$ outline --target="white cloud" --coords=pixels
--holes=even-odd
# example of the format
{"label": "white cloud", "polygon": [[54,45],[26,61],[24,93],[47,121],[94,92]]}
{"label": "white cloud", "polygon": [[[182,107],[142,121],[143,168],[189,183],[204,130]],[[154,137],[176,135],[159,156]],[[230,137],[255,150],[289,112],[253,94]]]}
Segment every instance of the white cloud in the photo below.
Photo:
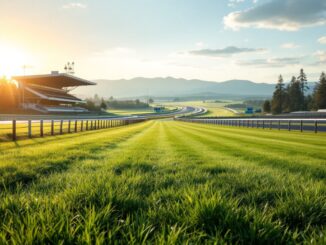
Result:
{"label": "white cloud", "polygon": [[285,57],[281,58],[274,58],[262,59],[246,60],[238,61],[237,64],[243,66],[252,66],[268,68],[278,67],[282,67],[290,65],[297,65],[301,64],[304,59],[304,57]]}
{"label": "white cloud", "polygon": [[326,36],[322,36],[324,37],[320,37],[318,40],[318,42],[322,44],[326,44]]}
{"label": "white cloud", "polygon": [[205,49],[195,50],[189,51],[189,54],[194,55],[200,56],[215,57],[224,57],[231,56],[236,54],[247,53],[255,53],[267,51],[264,49],[258,48],[260,49],[252,48],[242,48],[231,46],[228,47],[220,49]]}
{"label": "white cloud", "polygon": [[87,8],[87,5],[82,3],[76,2],[73,2],[65,4],[62,6],[62,8],[67,9],[83,9]]}
{"label": "white cloud", "polygon": [[294,49],[300,47],[300,46],[294,43],[285,43],[281,45],[282,48],[287,49]]}
{"label": "white cloud", "polygon": [[321,50],[317,51],[314,55],[318,58],[319,62],[317,63],[322,64],[326,64],[326,51],[322,51]]}
{"label": "white cloud", "polygon": [[224,21],[225,27],[235,30],[252,27],[257,28],[274,29],[286,31],[295,31],[305,27],[320,25],[324,25],[326,22],[326,0],[273,0],[268,2],[260,4],[245,10],[232,12],[224,17]]}

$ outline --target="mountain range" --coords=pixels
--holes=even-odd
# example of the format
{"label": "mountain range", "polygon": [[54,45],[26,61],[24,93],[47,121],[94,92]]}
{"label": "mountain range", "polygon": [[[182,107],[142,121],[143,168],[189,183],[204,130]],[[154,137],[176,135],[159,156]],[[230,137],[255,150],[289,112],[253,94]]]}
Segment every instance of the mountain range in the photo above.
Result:
{"label": "mountain range", "polygon": [[[108,98],[112,96],[116,98],[136,98],[148,96],[153,97],[167,97],[165,98],[182,97],[215,98],[222,98],[226,99],[237,98],[266,98],[271,97],[275,88],[275,84],[263,83],[257,83],[246,80],[232,80],[221,82],[217,82],[198,80],[189,80],[171,77],[161,78],[145,78],[139,77],[127,80],[126,79],[116,80],[94,80],[98,84],[95,86],[80,87],[73,91],[75,94],[84,98],[92,96],[96,94],[101,97]],[[313,83],[308,85],[312,87]]]}

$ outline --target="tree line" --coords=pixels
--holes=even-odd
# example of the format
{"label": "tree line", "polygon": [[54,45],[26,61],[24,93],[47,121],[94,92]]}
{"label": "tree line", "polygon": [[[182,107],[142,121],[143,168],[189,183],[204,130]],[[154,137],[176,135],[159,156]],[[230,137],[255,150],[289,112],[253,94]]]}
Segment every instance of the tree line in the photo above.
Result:
{"label": "tree line", "polygon": [[108,100],[106,100],[102,97],[101,99],[96,93],[93,98],[86,98],[86,103],[85,108],[91,111],[104,111],[108,109],[145,109],[150,107],[149,103],[153,103],[155,101],[151,98],[149,98],[148,103],[140,101],[139,99],[131,100],[119,100],[115,99],[111,96]]}
{"label": "tree line", "polygon": [[264,102],[263,108],[264,112],[276,114],[285,113],[296,111],[307,111],[322,109],[326,109],[326,76],[323,71],[319,80],[316,84],[312,93],[307,93],[309,89],[307,81],[307,77],[303,69],[301,69],[299,74],[297,77],[293,76],[289,84],[285,85],[282,75],[279,76],[272,99]]}
{"label": "tree line", "polygon": [[0,110],[3,114],[3,112],[9,113],[18,108],[19,100],[19,91],[16,85],[8,80],[4,77],[0,77]]}

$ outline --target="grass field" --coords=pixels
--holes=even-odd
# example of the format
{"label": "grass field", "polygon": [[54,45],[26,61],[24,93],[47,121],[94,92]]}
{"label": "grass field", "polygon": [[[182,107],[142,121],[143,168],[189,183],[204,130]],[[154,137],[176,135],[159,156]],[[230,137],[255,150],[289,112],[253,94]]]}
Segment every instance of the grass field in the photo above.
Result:
{"label": "grass field", "polygon": [[[122,116],[131,115],[149,114],[159,114],[161,113],[155,113],[152,106],[151,107],[142,109],[108,109],[108,112],[114,115]],[[178,109],[177,107],[173,106],[167,106],[166,109],[166,111],[161,114],[172,112]]]}
{"label": "grass field", "polygon": [[166,104],[171,104],[183,106],[195,106],[202,107],[207,109],[207,113],[206,113],[202,115],[198,115],[198,117],[207,117],[207,116],[211,117],[215,117],[220,116],[218,117],[229,116],[234,116],[235,114],[229,110],[224,107],[225,106],[229,103],[232,103],[230,102],[221,102],[205,101],[207,102],[199,101],[188,101],[184,102],[170,102]]}
{"label": "grass field", "polygon": [[116,244],[164,243],[168,244],[201,243],[277,244],[286,243],[326,243],[326,153],[326,134],[320,134],[237,128],[176,122],[161,120],[110,129],[6,143],[1,143],[0,166],[1,197],[0,208],[0,243],[24,244],[67,243],[99,244],[103,243]]}

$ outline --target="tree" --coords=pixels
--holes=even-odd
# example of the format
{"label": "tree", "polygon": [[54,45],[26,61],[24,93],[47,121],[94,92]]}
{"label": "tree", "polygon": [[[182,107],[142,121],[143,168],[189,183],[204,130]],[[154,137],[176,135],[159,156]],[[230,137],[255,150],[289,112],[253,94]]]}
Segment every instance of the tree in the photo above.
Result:
{"label": "tree", "polygon": [[314,101],[317,108],[318,109],[326,109],[326,76],[324,72],[323,72],[320,77],[320,79],[316,86],[314,94]]}
{"label": "tree", "polygon": [[107,105],[103,98],[102,97],[100,107],[102,110],[106,110],[107,109]]}
{"label": "tree", "polygon": [[303,69],[301,69],[298,78],[297,78],[300,84],[300,88],[303,95],[309,88],[307,84],[307,78],[306,74],[305,74]]}
{"label": "tree", "polygon": [[148,103],[152,104],[153,102],[154,104],[154,100],[151,98],[149,98]]}
{"label": "tree", "polygon": [[307,110],[309,110],[309,111],[317,109],[316,105],[315,104],[314,98],[313,96],[309,94],[309,96],[308,94],[305,98],[305,102]]}
{"label": "tree", "polygon": [[101,100],[98,94],[95,94],[94,97],[93,101],[97,107],[98,106],[101,104]]}
{"label": "tree", "polygon": [[0,112],[7,112],[5,113],[12,112],[18,108],[19,102],[19,98],[20,94],[18,89],[16,85],[4,77],[3,77],[1,78],[0,79]]}
{"label": "tree", "polygon": [[303,69],[301,69],[300,72],[299,77],[298,75],[297,79],[299,83],[300,89],[300,94],[298,99],[299,101],[300,107],[299,105],[299,110],[306,110],[307,108],[307,106],[305,102],[305,93],[309,88],[307,84],[307,78],[306,74],[305,74]]}
{"label": "tree", "polygon": [[304,99],[300,98],[302,97],[300,82],[294,77],[292,77],[291,81],[287,89],[288,99],[288,108],[287,108],[289,112],[296,111],[298,111],[302,109],[302,104],[304,103]]}
{"label": "tree", "polygon": [[86,103],[85,108],[88,109],[88,110],[93,112],[100,111],[100,108],[97,106],[96,105],[92,99],[86,99]]}
{"label": "tree", "polygon": [[263,105],[263,111],[266,113],[270,113],[271,111],[271,105],[270,100],[265,100],[264,104]]}
{"label": "tree", "polygon": [[280,75],[278,81],[277,85],[275,86],[275,90],[273,94],[271,109],[271,110],[274,114],[278,114],[283,112],[284,103],[285,95],[285,90],[284,83],[282,75]]}

